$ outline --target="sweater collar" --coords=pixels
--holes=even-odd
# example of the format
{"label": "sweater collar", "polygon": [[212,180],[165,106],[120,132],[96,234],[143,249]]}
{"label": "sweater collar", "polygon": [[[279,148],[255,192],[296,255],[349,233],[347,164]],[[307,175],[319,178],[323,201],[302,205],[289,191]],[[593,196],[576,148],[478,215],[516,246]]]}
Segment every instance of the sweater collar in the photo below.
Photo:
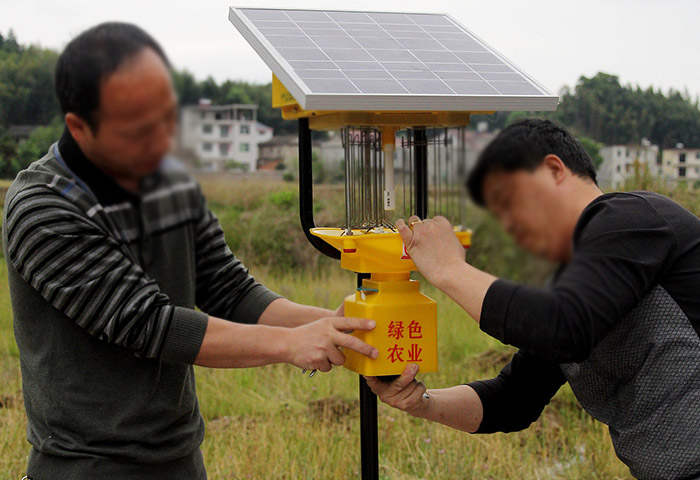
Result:
{"label": "sweater collar", "polygon": [[98,202],[103,205],[111,205],[121,203],[127,201],[133,204],[139,201],[140,196],[121,187],[110,177],[95,165],[83,152],[66,127],[58,143],[58,147],[62,159],[71,172],[86,184],[97,198]]}

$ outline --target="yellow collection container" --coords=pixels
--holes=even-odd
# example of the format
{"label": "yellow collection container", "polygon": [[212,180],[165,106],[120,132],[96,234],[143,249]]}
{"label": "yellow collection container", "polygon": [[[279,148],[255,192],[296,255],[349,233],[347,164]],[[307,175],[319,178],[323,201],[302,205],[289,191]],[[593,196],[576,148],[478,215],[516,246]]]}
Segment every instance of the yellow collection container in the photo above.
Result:
{"label": "yellow collection container", "polygon": [[[354,272],[371,273],[371,278],[363,280],[363,284],[353,297],[345,301],[345,315],[353,317],[368,318],[376,321],[377,325],[372,331],[356,331],[352,334],[378,349],[379,357],[373,360],[349,350],[344,350],[347,360],[344,366],[357,373],[370,376],[383,376],[401,374],[408,363],[418,363],[421,372],[434,372],[438,370],[437,351],[437,303],[419,292],[419,282],[410,279],[410,271],[418,270],[407,252],[399,233],[391,231],[373,231],[353,230],[353,235],[346,235],[343,228],[312,228],[311,233],[323,239],[341,252],[341,267]],[[471,231],[455,231],[456,236],[466,249],[471,245]]]}
{"label": "yellow collection container", "polygon": [[370,376],[382,376],[402,373],[407,364],[412,363],[419,364],[421,372],[436,372],[438,367],[437,354],[437,303],[419,292],[419,281],[410,280],[410,272],[373,274],[371,278],[363,280],[363,287],[356,292],[355,296],[345,301],[345,312],[347,316],[375,319],[377,326],[371,331],[356,331],[352,334],[379,350],[378,358],[373,360],[347,349],[345,353],[347,360],[344,366],[357,373]]}

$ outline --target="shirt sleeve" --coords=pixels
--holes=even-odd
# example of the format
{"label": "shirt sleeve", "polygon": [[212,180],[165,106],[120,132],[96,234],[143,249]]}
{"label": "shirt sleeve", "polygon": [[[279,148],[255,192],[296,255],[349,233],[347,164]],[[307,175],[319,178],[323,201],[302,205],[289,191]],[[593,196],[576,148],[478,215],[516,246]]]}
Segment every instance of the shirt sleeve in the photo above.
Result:
{"label": "shirt sleeve", "polygon": [[671,227],[646,200],[633,195],[596,203],[587,208],[579,221],[572,260],[562,271],[551,288],[535,288],[501,280],[494,282],[487,292],[482,308],[481,327],[483,331],[505,343],[524,349],[539,357],[556,363],[579,362],[587,358],[591,350],[644,296],[660,279],[675,260],[677,247],[676,235]]}
{"label": "shirt sleeve", "polygon": [[196,302],[199,308],[211,315],[240,323],[256,323],[263,312],[272,301],[281,297],[256,281],[242,262],[231,252],[226,243],[223,231],[216,216],[204,206],[202,215],[196,227]]}
{"label": "shirt sleeve", "polygon": [[475,433],[511,432],[525,429],[538,418],[547,404],[565,382],[565,378],[559,366],[536,357],[521,350],[514,355],[510,363],[506,365],[496,378],[468,383],[479,395],[483,408],[483,417],[479,428]]}
{"label": "shirt sleeve", "polygon": [[17,194],[7,205],[5,218],[8,243],[6,247],[9,261],[22,279],[30,285],[50,304],[92,335],[105,342],[122,346],[145,358],[160,357],[169,361],[193,363],[201,345],[207,325],[207,316],[202,313],[172,305],[169,299],[132,259],[126,249],[87,214],[66,198],[43,186],[35,186]]}

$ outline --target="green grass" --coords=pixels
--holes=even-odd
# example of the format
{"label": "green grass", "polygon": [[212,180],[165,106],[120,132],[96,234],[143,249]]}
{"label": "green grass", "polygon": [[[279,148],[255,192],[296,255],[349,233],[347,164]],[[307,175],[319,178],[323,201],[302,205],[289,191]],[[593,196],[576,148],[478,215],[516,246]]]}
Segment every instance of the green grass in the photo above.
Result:
{"label": "green grass", "polygon": [[[202,449],[211,479],[343,479],[360,477],[358,375],[342,368],[309,379],[289,365],[275,365],[256,369],[220,370],[197,368],[197,383],[201,409],[208,427]],[[606,427],[592,419],[580,409],[569,388],[565,386],[531,429],[513,434],[471,435],[414,418],[380,403],[379,408],[380,477],[384,479],[631,479],[626,467],[615,457]],[[294,301],[335,308],[355,287],[355,275],[341,270],[335,261],[325,260],[308,246],[298,225],[293,185],[267,182],[236,182],[232,184],[210,181],[203,185],[234,249],[248,263],[259,280]],[[479,331],[477,325],[452,301],[425,283],[421,289],[439,303],[439,372],[418,376],[430,388],[445,387],[495,375],[514,352]],[[18,352],[13,337],[5,260],[0,258],[0,468],[4,478],[22,478],[29,448],[21,392]],[[494,271],[516,278],[543,276],[546,268],[534,263],[511,245],[489,219],[474,213],[473,221],[478,224],[474,247],[470,254]],[[342,191],[335,187],[320,187],[318,194],[318,217],[330,222],[338,213],[335,197]],[[256,241],[265,238],[267,253],[266,261],[256,263]]]}

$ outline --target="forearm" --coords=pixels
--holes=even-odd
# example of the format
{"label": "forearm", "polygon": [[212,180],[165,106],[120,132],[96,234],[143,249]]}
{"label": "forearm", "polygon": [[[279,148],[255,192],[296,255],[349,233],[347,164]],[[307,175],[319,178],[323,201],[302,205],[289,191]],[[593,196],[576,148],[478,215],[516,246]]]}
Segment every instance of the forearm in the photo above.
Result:
{"label": "forearm", "polygon": [[460,262],[441,272],[432,279],[429,279],[433,285],[445,293],[457,303],[478,323],[480,322],[482,306],[489,287],[498,279],[492,275],[477,269],[465,262]]}
{"label": "forearm", "polygon": [[238,368],[253,367],[288,361],[288,329],[263,325],[249,325],[236,323],[210,316],[200,350],[195,360],[195,365],[218,368]]}
{"label": "forearm", "polygon": [[428,398],[423,399],[425,407],[416,413],[415,416],[439,423],[460,430],[468,432],[474,432],[479,428],[483,415],[483,409],[479,395],[469,386],[463,385],[442,389],[427,389]]}
{"label": "forearm", "polygon": [[258,324],[263,325],[279,327],[294,327],[306,324],[325,317],[330,317],[334,315],[334,311],[318,307],[299,304],[284,298],[278,298],[270,303],[259,318]]}

